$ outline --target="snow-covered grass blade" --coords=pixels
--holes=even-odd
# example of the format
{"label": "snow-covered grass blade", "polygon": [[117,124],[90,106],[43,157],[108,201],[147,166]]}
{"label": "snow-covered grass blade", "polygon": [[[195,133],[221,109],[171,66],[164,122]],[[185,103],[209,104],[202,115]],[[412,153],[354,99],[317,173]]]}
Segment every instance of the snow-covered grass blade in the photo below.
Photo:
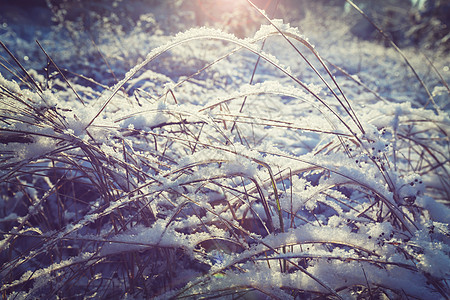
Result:
{"label": "snow-covered grass blade", "polygon": [[[17,82],[0,76],[0,231],[0,290],[4,299],[52,298],[167,298],[194,299],[204,298],[345,299],[444,299],[449,297],[449,201],[449,114],[437,106],[424,108],[403,100],[389,101],[365,85],[362,80],[329,62],[295,27],[267,16],[255,6],[266,22],[254,36],[243,39],[217,29],[195,28],[178,34],[165,44],[155,48],[112,87],[101,85],[85,76],[66,76],[39,43],[57,74],[51,78],[26,69],[3,42],[3,48],[16,65],[1,64],[16,75]],[[356,82],[370,98],[365,100],[346,90],[349,82]],[[260,79],[248,85],[257,57],[260,61]],[[172,72],[183,60],[189,72],[174,77]],[[435,93],[448,98],[448,91],[436,87]],[[345,76],[336,78],[334,70],[341,70]]]}

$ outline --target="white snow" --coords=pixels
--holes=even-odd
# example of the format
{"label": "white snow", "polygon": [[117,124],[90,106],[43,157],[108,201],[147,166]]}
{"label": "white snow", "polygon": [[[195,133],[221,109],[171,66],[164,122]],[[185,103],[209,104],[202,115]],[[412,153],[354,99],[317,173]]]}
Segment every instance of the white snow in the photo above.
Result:
{"label": "white snow", "polygon": [[[242,38],[230,31],[231,25],[187,28],[178,34],[163,36],[157,16],[147,15],[127,34],[118,27],[116,33],[98,39],[98,48],[111,64],[111,71],[88,49],[79,56],[81,77],[70,75],[71,84],[86,102],[84,106],[57,73],[48,77],[39,67],[29,71],[43,92],[0,73],[0,245],[2,294],[9,298],[40,298],[56,292],[63,299],[74,284],[105,296],[111,285],[122,294],[116,296],[141,298],[197,296],[214,297],[230,290],[236,295],[248,288],[257,297],[323,296],[333,294],[346,299],[356,298],[355,287],[381,291],[392,298],[444,299],[448,292],[450,256],[449,233],[449,138],[448,90],[413,49],[404,49],[419,73],[423,75],[439,109],[434,109],[417,80],[407,71],[398,53],[372,41],[356,40],[348,34],[349,24],[307,15],[304,20],[270,19],[269,14],[261,11],[261,25],[255,34]],[[343,95],[333,86],[330,91],[305,59],[332,85],[320,58],[347,70],[348,78],[326,63],[350,104],[342,105]],[[60,65],[74,65],[69,42],[61,41]],[[447,80],[449,76],[446,58],[435,56],[433,64]],[[174,2],[172,20],[183,23],[182,1]],[[260,61],[251,84],[250,79],[258,56]],[[143,26],[158,27],[148,34]],[[286,38],[301,51],[302,59]],[[100,19],[109,24],[114,15]],[[29,60],[42,60],[28,52]],[[108,83],[96,85],[93,78]],[[0,39],[11,39],[0,31]],[[82,31],[71,37],[81,39]]]}

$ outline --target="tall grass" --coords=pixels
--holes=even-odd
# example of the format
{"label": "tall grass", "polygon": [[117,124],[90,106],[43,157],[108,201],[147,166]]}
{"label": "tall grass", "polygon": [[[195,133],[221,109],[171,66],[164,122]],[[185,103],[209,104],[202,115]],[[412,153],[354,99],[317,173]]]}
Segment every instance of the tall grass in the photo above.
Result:
{"label": "tall grass", "polygon": [[[260,298],[333,299],[356,298],[423,299],[448,298],[448,201],[450,192],[448,168],[448,115],[438,108],[413,108],[410,104],[390,102],[370,89],[380,101],[354,104],[332,73],[334,69],[296,29],[278,20],[272,20],[254,6],[266,24],[252,38],[242,39],[216,29],[193,29],[177,35],[168,43],[154,49],[116,84],[99,92],[89,87],[94,81],[85,77],[53,79],[54,89],[47,88],[47,78],[23,67],[8,66],[20,79],[19,83],[0,77],[1,124],[1,215],[1,290],[3,298],[198,298]],[[152,66],[161,66],[188,47],[196,49],[198,71],[174,81],[152,70]],[[311,84],[282,62],[283,55],[268,52],[260,45],[264,41],[283,44],[295,59],[304,63],[321,85]],[[232,83],[233,91],[226,89],[228,81],[239,80],[252,73],[247,64],[237,75],[226,66],[257,58],[271,79],[253,84]],[[64,73],[43,49],[59,75]],[[217,72],[224,68],[229,72],[228,80]]]}

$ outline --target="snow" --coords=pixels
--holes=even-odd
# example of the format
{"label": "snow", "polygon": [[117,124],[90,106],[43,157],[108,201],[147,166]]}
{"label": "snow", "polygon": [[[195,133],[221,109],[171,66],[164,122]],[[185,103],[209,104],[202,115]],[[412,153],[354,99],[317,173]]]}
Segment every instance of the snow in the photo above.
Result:
{"label": "snow", "polygon": [[[9,25],[0,31],[0,39],[13,49],[26,69],[39,88],[15,77],[3,67],[19,69],[9,56],[2,57],[0,80],[0,277],[2,294],[8,298],[89,297],[152,298],[252,296],[256,298],[331,297],[353,299],[383,295],[389,298],[445,299],[449,295],[448,286],[450,258],[449,227],[448,88],[442,81],[450,77],[446,55],[420,48],[433,60],[433,69],[411,48],[402,49],[430,89],[437,107],[427,104],[429,98],[398,54],[373,40],[359,40],[349,34],[352,20],[340,20],[345,9],[304,3],[305,17],[301,21],[293,11],[279,10],[286,15],[273,18],[268,5],[266,12],[254,10],[246,1],[242,1],[242,15],[251,11],[248,27],[235,32],[236,22],[211,21],[213,26],[190,26],[200,12],[187,1],[161,1],[150,14],[139,1],[128,6],[118,0],[109,5],[100,1],[98,6],[109,9],[103,16],[91,7],[91,29],[96,46],[76,49],[73,43],[87,46],[85,32],[72,30],[87,20],[76,16],[79,4],[64,2],[57,16],[67,18],[49,27],[41,42],[69,79],[72,89],[50,65],[45,71],[46,57],[32,51],[31,42],[12,34]],[[128,13],[132,27],[113,23]],[[311,8],[320,9],[330,18],[323,18]],[[60,38],[70,33],[72,40]],[[75,96],[74,88],[86,104]],[[330,84],[335,80],[341,91]]]}

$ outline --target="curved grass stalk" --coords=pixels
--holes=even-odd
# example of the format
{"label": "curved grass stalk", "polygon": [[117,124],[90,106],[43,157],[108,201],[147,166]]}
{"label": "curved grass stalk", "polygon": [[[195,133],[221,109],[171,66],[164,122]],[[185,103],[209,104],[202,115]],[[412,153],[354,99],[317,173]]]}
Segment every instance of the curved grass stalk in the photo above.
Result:
{"label": "curved grass stalk", "polygon": [[141,63],[130,71],[127,74],[114,88],[110,94],[106,99],[100,109],[84,128],[87,129],[101,113],[106,107],[112,99],[128,80],[129,80],[140,70],[146,65],[164,53],[177,46],[195,40],[212,40],[210,39],[226,41],[237,45],[259,56],[282,72],[298,84],[326,107],[329,111],[333,113],[344,126],[355,136],[357,136],[341,117],[323,100],[315,93],[287,70],[281,66],[270,57],[263,52],[254,49],[254,45],[238,39],[233,36],[219,32],[206,30],[206,33],[198,32],[196,30],[195,34],[189,34],[187,38],[179,38],[180,40],[167,44],[164,46],[157,48],[150,52],[146,59]]}
{"label": "curved grass stalk", "polygon": [[364,18],[370,22],[370,24],[374,26],[380,34],[382,34],[383,38],[387,40],[394,49],[398,52],[420,83],[426,92],[428,96],[429,100],[428,101],[424,106],[425,109],[427,106],[430,102],[434,105],[435,108],[439,113],[440,109],[435,103],[434,98],[419,75],[418,75],[416,71],[407,58],[403,52],[395,43],[377,24],[373,22],[371,18],[360,9],[353,1],[349,0],[344,0],[348,3],[356,10],[362,15],[364,16]]}

